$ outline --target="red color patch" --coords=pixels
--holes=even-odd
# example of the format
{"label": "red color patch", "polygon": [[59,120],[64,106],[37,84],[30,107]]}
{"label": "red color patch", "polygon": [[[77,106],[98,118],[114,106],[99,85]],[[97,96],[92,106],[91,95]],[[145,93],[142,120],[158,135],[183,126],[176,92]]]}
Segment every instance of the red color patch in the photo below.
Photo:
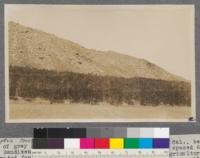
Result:
{"label": "red color patch", "polygon": [[109,138],[95,138],[95,149],[109,149]]}

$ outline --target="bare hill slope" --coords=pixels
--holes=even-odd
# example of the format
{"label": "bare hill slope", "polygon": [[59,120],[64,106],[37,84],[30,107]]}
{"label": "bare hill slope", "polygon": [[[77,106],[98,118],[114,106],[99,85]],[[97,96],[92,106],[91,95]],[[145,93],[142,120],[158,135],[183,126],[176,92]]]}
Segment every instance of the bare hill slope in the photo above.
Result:
{"label": "bare hill slope", "polygon": [[112,76],[129,78],[134,77],[139,77],[156,79],[169,80],[184,80],[182,78],[172,74],[157,66],[143,59],[140,59],[118,53],[117,52],[107,51],[107,52],[84,48],[84,47],[76,43],[66,40],[60,38],[52,34],[49,34],[42,31],[30,28],[14,22],[9,22],[9,65],[14,66],[26,67],[33,68],[50,70],[61,71],[70,71],[78,73],[84,73],[95,74],[105,76]]}

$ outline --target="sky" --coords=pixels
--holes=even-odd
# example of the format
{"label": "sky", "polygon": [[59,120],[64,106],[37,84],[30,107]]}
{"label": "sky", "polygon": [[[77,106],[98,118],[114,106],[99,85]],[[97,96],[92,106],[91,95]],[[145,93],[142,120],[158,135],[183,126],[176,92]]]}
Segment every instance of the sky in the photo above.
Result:
{"label": "sky", "polygon": [[52,33],[62,38],[78,43],[87,48],[106,51],[110,50],[136,57],[145,59],[159,66],[172,73],[180,76],[186,79],[191,80],[194,74],[194,11],[194,5],[47,5],[7,4],[5,7],[5,23],[7,27],[7,21],[13,21],[34,28],[42,30],[46,32]]}

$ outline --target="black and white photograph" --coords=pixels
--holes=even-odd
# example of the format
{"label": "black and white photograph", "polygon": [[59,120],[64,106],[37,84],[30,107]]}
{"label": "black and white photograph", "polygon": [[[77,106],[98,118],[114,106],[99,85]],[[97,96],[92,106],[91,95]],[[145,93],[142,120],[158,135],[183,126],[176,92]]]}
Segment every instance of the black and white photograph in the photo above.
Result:
{"label": "black and white photograph", "polygon": [[152,121],[165,122],[176,121],[180,122],[195,118],[195,42],[194,5],[59,5],[25,4],[5,4],[5,13],[5,62],[6,122],[117,122],[147,122]]}

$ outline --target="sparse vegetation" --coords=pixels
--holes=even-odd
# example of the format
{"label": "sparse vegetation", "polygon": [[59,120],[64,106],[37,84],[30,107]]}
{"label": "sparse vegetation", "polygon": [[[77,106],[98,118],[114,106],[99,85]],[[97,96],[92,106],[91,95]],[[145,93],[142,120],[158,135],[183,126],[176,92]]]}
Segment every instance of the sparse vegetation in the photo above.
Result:
{"label": "sparse vegetation", "polygon": [[147,78],[160,80],[177,81],[185,81],[185,79],[169,72],[165,70],[158,65],[156,65],[147,60],[143,59],[136,58],[132,56],[127,55],[122,52],[108,51],[103,51],[92,49],[88,49],[84,47],[79,44],[69,40],[60,38],[55,35],[47,33],[43,31],[28,27],[22,25],[14,22],[9,22],[8,27],[9,28],[8,33],[9,57],[9,65],[15,66],[35,68],[40,70],[45,69],[62,72],[64,71],[69,72],[71,71],[76,73],[91,74],[97,74],[100,76],[111,76],[129,78]]}
{"label": "sparse vegetation", "polygon": [[38,97],[42,98],[47,99],[52,103],[57,102],[61,103],[65,100],[69,100],[72,102],[80,102],[84,103],[95,104],[99,102],[107,102],[111,104],[118,105],[125,103],[132,105],[140,104],[143,105],[161,105],[159,104],[168,105],[191,105],[191,86],[189,82],[181,81],[169,81],[152,79],[142,78],[129,78],[105,76],[100,76],[89,74],[85,74],[69,72],[60,72],[34,69],[23,67],[9,66],[9,73],[10,99],[21,97],[30,100]]}

